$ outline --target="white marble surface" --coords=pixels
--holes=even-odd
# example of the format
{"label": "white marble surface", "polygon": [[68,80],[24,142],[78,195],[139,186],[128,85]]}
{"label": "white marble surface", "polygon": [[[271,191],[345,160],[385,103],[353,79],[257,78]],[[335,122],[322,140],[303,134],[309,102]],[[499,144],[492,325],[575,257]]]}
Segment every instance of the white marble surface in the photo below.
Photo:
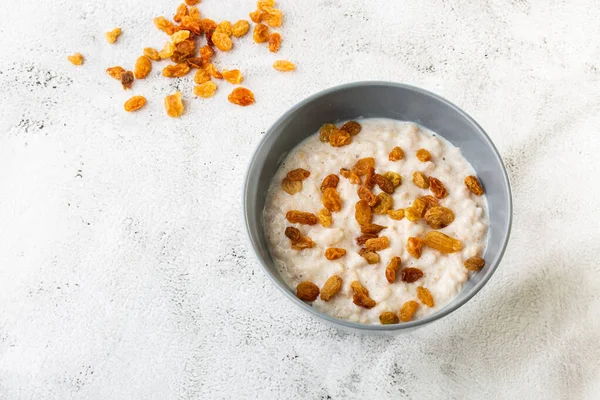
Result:
{"label": "white marble surface", "polygon": [[[257,97],[256,105],[243,109],[226,103],[230,84],[220,84],[217,98],[205,101],[191,98],[191,79],[166,80],[155,70],[148,80],[134,83],[133,93],[147,95],[150,104],[138,114],[124,114],[122,104],[129,95],[102,72],[116,63],[131,67],[144,46],[158,46],[164,38],[150,23],[154,15],[171,15],[178,2],[133,0],[25,1],[3,2],[0,29],[0,306],[0,399],[112,399],[341,398],[462,399],[500,398],[591,399],[600,397],[600,301],[598,172],[600,168],[600,9],[594,0],[522,0],[370,1],[358,0],[280,1],[286,16],[280,57],[298,62],[297,73],[281,75],[269,68],[275,57],[245,37],[230,54],[218,57],[219,67],[241,67]],[[514,190],[514,228],[508,252],[496,275],[471,302],[447,318],[415,333],[392,338],[356,336],[342,333],[300,312],[268,281],[247,245],[241,210],[241,183],[251,153],[270,124],[297,101],[323,88],[345,82],[371,79],[393,80],[418,85],[441,94],[471,113],[491,135],[507,163]],[[200,11],[211,18],[237,20],[253,9],[253,0],[203,0]],[[165,117],[161,99],[177,87],[185,92],[189,111],[179,121]],[[119,25],[124,32],[116,46],[106,44],[102,32]],[[78,50],[88,59],[83,67],[70,66],[65,57]]]}

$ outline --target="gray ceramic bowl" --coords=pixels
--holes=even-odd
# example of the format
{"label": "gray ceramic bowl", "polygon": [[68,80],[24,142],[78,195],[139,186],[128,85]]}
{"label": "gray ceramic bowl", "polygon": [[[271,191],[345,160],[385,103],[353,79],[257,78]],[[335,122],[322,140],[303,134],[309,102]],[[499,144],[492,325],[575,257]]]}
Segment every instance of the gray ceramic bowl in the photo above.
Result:
{"label": "gray ceramic bowl", "polygon": [[[510,185],[504,165],[495,147],[485,132],[470,116],[448,101],[434,94],[412,86],[386,82],[358,82],[335,87],[316,94],[299,103],[277,120],[267,133],[256,150],[249,167],[245,183],[244,204],[246,225],[252,245],[267,274],[289,299],[308,312],[339,327],[356,330],[386,333],[410,331],[430,323],[449,314],[464,304],[476,294],[490,278],[499,264],[508,243],[512,216],[512,203]],[[416,122],[436,132],[461,149],[463,154],[473,166],[485,189],[489,205],[490,224],[489,240],[485,254],[486,265],[482,270],[474,274],[462,291],[450,304],[428,317],[410,322],[392,325],[366,325],[338,319],[322,313],[297,298],[280,276],[269,252],[264,233],[262,215],[270,182],[284,157],[301,141],[318,130],[321,125],[327,122],[356,119],[362,117],[382,117]]]}

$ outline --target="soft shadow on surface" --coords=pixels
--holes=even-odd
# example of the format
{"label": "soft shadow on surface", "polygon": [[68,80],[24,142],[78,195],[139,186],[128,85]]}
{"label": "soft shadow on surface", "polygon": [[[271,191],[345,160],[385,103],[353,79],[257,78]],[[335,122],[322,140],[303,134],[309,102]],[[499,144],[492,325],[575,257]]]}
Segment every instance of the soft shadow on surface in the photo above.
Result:
{"label": "soft shadow on surface", "polygon": [[[513,280],[505,278],[496,285],[495,294],[483,293],[479,300],[486,303],[481,306],[462,307],[463,318],[448,326],[449,330],[444,330],[443,335],[425,334],[427,342],[423,348],[434,353],[441,373],[451,378],[461,379],[461,375],[469,375],[479,383],[500,381],[507,385],[523,383],[527,376],[536,373],[552,376],[552,387],[543,389],[559,394],[561,398],[582,397],[581,391],[597,378],[597,372],[585,370],[592,360],[600,360],[600,349],[596,344],[600,339],[599,333],[591,311],[592,299],[597,298],[596,289],[588,283],[582,273],[564,262],[565,256],[557,254],[538,261],[528,263],[521,266],[535,272],[519,281],[512,272]],[[471,312],[465,319],[464,312]]]}

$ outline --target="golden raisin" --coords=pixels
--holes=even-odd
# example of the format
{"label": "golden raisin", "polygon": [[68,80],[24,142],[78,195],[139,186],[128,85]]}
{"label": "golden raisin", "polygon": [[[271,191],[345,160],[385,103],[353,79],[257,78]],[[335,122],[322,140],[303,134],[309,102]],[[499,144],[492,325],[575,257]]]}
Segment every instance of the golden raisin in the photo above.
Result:
{"label": "golden raisin", "polygon": [[322,288],[320,296],[323,301],[328,301],[332,298],[341,290],[342,284],[342,278],[337,275],[332,275],[325,283]]}
{"label": "golden raisin", "polygon": [[324,208],[319,211],[318,215],[319,223],[324,227],[330,227],[332,223],[332,216],[330,211],[325,208]]}
{"label": "golden raisin", "polygon": [[408,253],[415,258],[419,259],[421,257],[422,253],[423,241],[421,238],[417,237],[409,237],[407,241],[407,243],[406,248]]}
{"label": "golden raisin", "polygon": [[365,246],[365,248],[369,251],[380,251],[385,249],[389,247],[389,241],[388,237],[384,236],[382,236],[382,237],[370,239],[366,241]]}
{"label": "golden raisin", "polygon": [[377,200],[375,205],[373,208],[373,213],[380,215],[385,215],[389,209],[391,209],[393,204],[393,200],[392,196],[383,192],[378,194],[376,198]]}
{"label": "golden raisin", "polygon": [[222,72],[224,79],[230,83],[235,84],[240,84],[243,80],[243,76],[240,70],[239,69],[235,69],[233,70],[223,70]]}
{"label": "golden raisin", "polygon": [[257,7],[260,11],[261,10],[266,7],[271,7],[275,6],[275,0],[260,0],[258,1],[257,2]]}
{"label": "golden raisin", "polygon": [[175,45],[171,42],[166,42],[162,50],[158,52],[161,59],[165,59],[171,57],[173,54],[175,50]]}
{"label": "golden raisin", "polygon": [[124,90],[131,89],[134,79],[134,75],[132,71],[125,71],[121,73],[121,83]]}
{"label": "golden raisin", "polygon": [[200,57],[207,62],[209,62],[212,57],[214,56],[215,52],[211,46],[206,45],[202,47],[201,46],[199,53],[200,53]]}
{"label": "golden raisin", "polygon": [[420,188],[425,189],[429,188],[429,182],[427,178],[422,172],[416,171],[415,171],[412,176],[412,181],[416,186]]}
{"label": "golden raisin", "polygon": [[325,256],[327,260],[334,260],[338,259],[342,257],[346,254],[346,250],[342,248],[327,248],[325,252]]}
{"label": "golden raisin", "polygon": [[366,175],[365,179],[364,186],[372,190],[375,184],[373,179],[375,174],[374,172],[374,168],[369,168]]}
{"label": "golden raisin", "polygon": [[249,29],[250,25],[248,21],[244,20],[238,20],[237,22],[233,24],[232,28],[232,32],[233,36],[238,37],[242,37],[246,35]]}
{"label": "golden raisin", "polygon": [[398,173],[391,171],[389,171],[382,174],[382,175],[389,180],[393,184],[394,188],[398,187],[402,182],[402,177]]}
{"label": "golden raisin", "polygon": [[181,22],[183,17],[188,15],[189,14],[187,5],[182,3],[177,7],[176,12],[173,18],[174,22]]}
{"label": "golden raisin", "polygon": [[202,84],[211,80],[210,73],[205,69],[198,69],[195,74],[194,77],[194,82],[197,84]]}
{"label": "golden raisin", "polygon": [[249,12],[249,17],[253,23],[259,24],[261,22],[262,18],[262,14],[260,10],[256,10],[250,13]]}
{"label": "golden raisin", "polygon": [[400,160],[404,157],[404,153],[401,147],[395,146],[389,154],[389,161],[396,161]]}
{"label": "golden raisin", "polygon": [[84,58],[82,54],[80,53],[74,53],[74,54],[67,57],[68,61],[72,63],[74,65],[82,65],[84,61]]}
{"label": "golden raisin", "polygon": [[161,17],[155,17],[153,21],[156,27],[160,30],[170,35],[173,33],[173,23],[165,18],[166,17],[159,16]]}
{"label": "golden raisin", "polygon": [[329,143],[329,139],[330,135],[338,128],[335,125],[330,123],[325,123],[327,124],[322,125],[320,129],[319,130],[319,138],[321,142]]}
{"label": "golden raisin", "polygon": [[196,35],[198,35],[203,31],[202,27],[201,22],[197,17],[195,18],[191,16],[184,16],[182,19],[179,29],[184,29],[189,31]]}
{"label": "golden raisin", "polygon": [[152,65],[149,59],[145,56],[140,56],[136,61],[134,70],[134,74],[136,79],[144,79],[151,72],[152,66]]}
{"label": "golden raisin", "polygon": [[295,210],[291,210],[286,213],[286,219],[291,223],[296,223],[309,225],[313,225],[317,224],[318,220],[316,216],[312,213]]}
{"label": "golden raisin", "polygon": [[432,193],[436,198],[440,199],[446,197],[448,193],[443,183],[436,178],[432,177],[429,177],[429,186]]}
{"label": "golden raisin", "polygon": [[196,44],[194,39],[188,39],[180,42],[176,44],[174,53],[171,57],[171,61],[178,63],[186,62],[190,58],[194,57]]}
{"label": "golden raisin", "polygon": [[206,63],[204,59],[200,57],[192,57],[187,59],[186,58],[186,63],[192,68],[203,69],[206,67]]}
{"label": "golden raisin", "polygon": [[110,67],[106,69],[107,74],[113,78],[119,80],[120,82],[121,78],[121,74],[126,71],[122,68],[123,67],[117,66],[113,67]]}
{"label": "golden raisin", "polygon": [[352,137],[356,135],[360,132],[362,128],[360,124],[358,122],[354,121],[349,121],[342,125],[340,129],[345,131],[349,133]]}
{"label": "golden raisin", "polygon": [[361,184],[361,180],[359,176],[354,173],[354,172],[344,168],[340,168],[340,175],[349,180],[351,184],[356,184],[360,185]]}
{"label": "golden raisin", "polygon": [[163,68],[162,73],[163,76],[171,78],[174,77],[182,77],[186,75],[190,70],[190,67],[185,63],[178,63],[180,64],[171,65],[167,65],[167,66]]}
{"label": "golden raisin", "polygon": [[296,291],[296,296],[302,300],[311,302],[317,299],[319,295],[319,288],[313,283],[309,281],[305,281],[298,284]]}
{"label": "golden raisin", "polygon": [[485,261],[483,258],[475,256],[468,259],[464,261],[464,266],[469,270],[473,271],[477,271],[481,270],[484,266],[485,265]]}
{"label": "golden raisin", "polygon": [[110,31],[105,33],[105,37],[108,43],[111,44],[115,43],[118,38],[121,34],[121,29],[118,27]]}
{"label": "golden raisin", "polygon": [[269,38],[269,42],[268,45],[269,51],[274,53],[278,51],[280,47],[281,41],[281,35],[278,33],[272,33]]}
{"label": "golden raisin", "polygon": [[425,214],[424,219],[428,226],[434,229],[441,229],[451,224],[454,220],[454,213],[449,209],[445,207],[438,206],[430,208]]}
{"label": "golden raisin", "polygon": [[223,77],[222,73],[218,71],[215,65],[211,63],[210,63],[206,65],[205,69],[210,73],[213,78],[219,79],[223,79]]}
{"label": "golden raisin", "polygon": [[291,240],[292,241],[297,241],[301,239],[302,235],[299,229],[289,226],[291,227],[286,227],[285,232],[285,236]]}
{"label": "golden raisin", "polygon": [[401,258],[396,256],[391,259],[386,268],[385,272],[386,280],[391,284],[395,282],[396,280],[396,275],[398,270],[399,270],[401,263]]}
{"label": "golden raisin", "polygon": [[430,152],[425,149],[420,149],[416,152],[416,156],[418,160],[422,162],[426,162],[431,160],[431,156]]}
{"label": "golden raisin", "polygon": [[429,290],[423,286],[419,286],[418,288],[417,286],[417,296],[420,301],[425,305],[431,308],[435,306],[434,300]]}
{"label": "golden raisin", "polygon": [[332,147],[341,147],[350,144],[352,140],[351,136],[346,132],[344,131],[339,130],[335,130],[329,137],[329,142]]}
{"label": "golden raisin", "polygon": [[391,219],[396,220],[401,220],[404,218],[405,214],[405,210],[403,209],[398,209],[396,210],[389,210],[388,209],[387,214]]}
{"label": "golden raisin", "polygon": [[395,193],[394,192],[394,186],[392,182],[390,180],[383,176],[378,174],[374,174],[372,179],[375,184],[377,184],[381,190],[389,194]]}
{"label": "golden raisin", "polygon": [[169,95],[165,97],[164,102],[165,108],[168,116],[173,117],[179,117],[183,114],[184,110],[184,105],[182,101],[182,96],[181,92],[176,92],[175,94]]}
{"label": "golden raisin", "polygon": [[212,31],[216,30],[217,26],[216,22],[214,20],[207,18],[205,18],[199,21],[199,22],[201,30],[205,32],[209,33]]}
{"label": "golden raisin", "polygon": [[357,305],[368,309],[373,308],[377,303],[369,297],[369,291],[362,285],[357,281],[353,281],[351,284],[351,288],[353,292],[353,302]]}
{"label": "golden raisin", "polygon": [[303,185],[301,181],[293,181],[287,178],[284,178],[282,182],[282,189],[286,192],[291,195],[293,195],[301,191],[303,187]]}
{"label": "golden raisin", "polygon": [[189,8],[189,17],[195,20],[200,20],[200,12],[198,8],[194,6],[190,7]]}
{"label": "golden raisin", "polygon": [[372,209],[365,200],[359,200],[355,206],[355,218],[359,225],[365,225],[371,223],[372,219]]}
{"label": "golden raisin", "polygon": [[171,35],[171,41],[175,44],[177,44],[189,38],[190,34],[190,31],[186,30],[180,30]]}
{"label": "golden raisin", "polygon": [[200,0],[185,0],[185,3],[189,6],[194,6],[198,4],[199,2],[200,4]]}
{"label": "golden raisin", "polygon": [[314,248],[315,244],[310,237],[306,236],[302,236],[299,240],[295,241],[292,241],[291,246],[292,250],[298,250],[298,251],[309,248]]}
{"label": "golden raisin", "polygon": [[206,82],[198,85],[194,87],[194,94],[199,97],[205,98],[209,98],[214,96],[216,92],[217,88],[217,85],[212,81],[208,81]]}
{"label": "golden raisin", "polygon": [[320,188],[322,192],[327,188],[337,188],[339,182],[339,178],[336,174],[331,174],[326,176],[323,180]]}
{"label": "golden raisin", "polygon": [[361,176],[366,175],[370,169],[370,168],[374,168],[375,164],[375,159],[372,157],[365,157],[367,158],[362,158],[358,160],[355,164],[351,170],[359,176]]}
{"label": "golden raisin", "polygon": [[423,239],[423,243],[427,246],[437,250],[443,253],[452,253],[460,251],[462,248],[462,242],[445,234],[438,231],[429,231],[424,235]]}
{"label": "golden raisin", "polygon": [[337,212],[341,210],[342,203],[339,194],[335,188],[327,188],[323,191],[322,198],[322,203],[325,208],[332,212]]}
{"label": "golden raisin", "polygon": [[247,106],[252,104],[255,102],[254,95],[251,91],[243,87],[239,87],[234,89],[228,97],[229,102],[242,106]]}
{"label": "golden raisin", "polygon": [[380,313],[379,319],[381,324],[384,325],[391,324],[395,324],[399,323],[399,319],[397,315],[395,313],[391,312],[388,311],[381,314]]}
{"label": "golden raisin", "polygon": [[419,198],[425,203],[425,211],[427,211],[431,208],[436,207],[440,204],[439,203],[435,197],[431,195],[426,195]]}
{"label": "golden raisin", "polygon": [[233,33],[233,29],[232,25],[229,21],[225,20],[219,23],[216,28],[216,32],[220,32],[225,34],[230,37]]}
{"label": "golden raisin", "polygon": [[379,232],[387,227],[381,225],[369,223],[370,224],[365,224],[361,225],[361,233],[366,234],[378,234]]}
{"label": "golden raisin", "polygon": [[366,242],[367,240],[378,237],[377,234],[367,233],[366,233],[356,238],[356,242],[358,246],[363,246]]}
{"label": "golden raisin", "polygon": [[310,172],[302,168],[298,168],[288,172],[287,177],[289,180],[296,181],[301,181],[309,177],[310,176]]}
{"label": "golden raisin", "polygon": [[281,72],[287,72],[295,70],[296,68],[295,64],[289,61],[285,60],[278,60],[273,63],[273,68]]}
{"label": "golden raisin", "polygon": [[161,58],[158,51],[156,49],[148,47],[145,47],[143,51],[143,55],[147,57],[152,60],[157,61],[161,60]]}
{"label": "golden raisin", "polygon": [[364,200],[368,205],[372,207],[376,205],[377,203],[377,197],[367,188],[363,186],[360,186],[357,192],[358,196],[360,200]]}
{"label": "golden raisin", "polygon": [[124,107],[125,111],[130,112],[136,111],[142,108],[146,103],[146,101],[145,97],[141,96],[133,96],[124,103]]}
{"label": "golden raisin", "polygon": [[369,251],[364,248],[361,248],[358,254],[366,260],[368,264],[376,264],[380,262],[380,257],[378,253],[371,251]]}
{"label": "golden raisin", "polygon": [[258,23],[255,27],[253,33],[253,40],[257,43],[263,43],[268,41],[270,36],[269,29],[267,26],[261,23]]}
{"label": "golden raisin", "polygon": [[484,192],[483,188],[480,183],[476,176],[470,175],[472,176],[467,176],[464,180],[464,182],[468,189],[474,194],[478,196],[481,196]]}
{"label": "golden raisin", "polygon": [[420,269],[416,268],[405,268],[401,270],[401,280],[404,282],[409,283],[413,283],[422,277],[423,277],[423,273]]}
{"label": "golden raisin", "polygon": [[403,304],[399,312],[399,319],[403,322],[409,322],[412,318],[418,307],[418,303],[415,301],[411,300]]}
{"label": "golden raisin", "polygon": [[231,50],[233,45],[232,41],[230,37],[224,33],[217,31],[215,31],[212,36],[212,40],[214,44],[219,50],[224,51],[229,51]]}
{"label": "golden raisin", "polygon": [[272,7],[262,7],[261,20],[271,27],[280,27],[282,24],[282,12],[279,10]]}
{"label": "golden raisin", "polygon": [[412,206],[405,209],[405,215],[409,221],[415,222],[422,218],[425,212],[426,204],[421,198],[416,198],[413,202]]}

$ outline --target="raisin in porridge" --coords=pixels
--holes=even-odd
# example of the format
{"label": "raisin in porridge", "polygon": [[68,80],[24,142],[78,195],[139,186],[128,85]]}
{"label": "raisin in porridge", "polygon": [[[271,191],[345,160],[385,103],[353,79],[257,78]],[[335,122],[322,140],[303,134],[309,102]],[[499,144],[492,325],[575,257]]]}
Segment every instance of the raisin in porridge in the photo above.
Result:
{"label": "raisin in porridge", "polygon": [[338,318],[366,324],[394,324],[425,317],[444,307],[458,294],[473,272],[482,269],[489,222],[486,199],[473,169],[458,148],[434,133],[413,123],[384,119],[365,119],[342,124],[325,124],[318,133],[306,139],[288,155],[278,170],[270,187],[264,212],[264,226],[270,251],[283,278],[302,300],[309,302],[318,310]]}

